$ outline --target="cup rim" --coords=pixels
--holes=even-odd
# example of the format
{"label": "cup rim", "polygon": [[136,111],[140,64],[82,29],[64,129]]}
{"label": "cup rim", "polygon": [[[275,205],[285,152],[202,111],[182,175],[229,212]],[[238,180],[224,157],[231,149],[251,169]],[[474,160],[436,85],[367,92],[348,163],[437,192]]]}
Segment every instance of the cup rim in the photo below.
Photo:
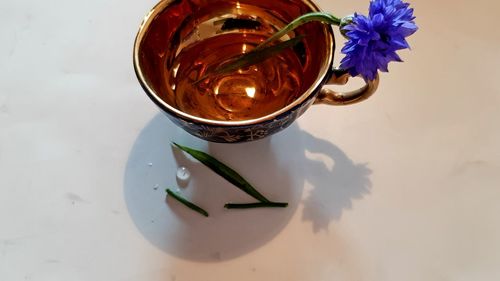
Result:
{"label": "cup rim", "polygon": [[[257,124],[272,120],[296,107],[305,101],[321,86],[331,72],[333,61],[333,55],[335,47],[334,36],[331,25],[323,25],[327,32],[327,42],[326,55],[327,59],[323,63],[316,79],[312,84],[302,95],[291,103],[284,107],[267,115],[257,118],[245,120],[233,121],[225,121],[208,119],[192,115],[184,112],[174,107],[161,99],[151,87],[147,83],[139,61],[139,52],[140,46],[151,24],[157,15],[159,14],[175,0],[160,0],[149,12],[144,18],[140,26],[134,42],[133,53],[133,63],[135,72],[141,86],[152,101],[164,111],[186,120],[206,125],[225,126],[244,126]],[[310,0],[301,0],[310,8],[312,12],[318,12],[322,10],[314,3]]]}

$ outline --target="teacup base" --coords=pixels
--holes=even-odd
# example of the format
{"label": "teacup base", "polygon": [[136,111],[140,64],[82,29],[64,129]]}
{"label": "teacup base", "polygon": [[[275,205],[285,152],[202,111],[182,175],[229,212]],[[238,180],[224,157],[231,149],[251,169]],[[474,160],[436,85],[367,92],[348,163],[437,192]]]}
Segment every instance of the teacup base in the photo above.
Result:
{"label": "teacup base", "polygon": [[222,143],[237,143],[255,141],[279,132],[287,128],[313,104],[314,100],[312,97],[311,99],[303,103],[299,106],[271,120],[262,123],[243,126],[221,126],[203,125],[187,121],[177,116],[173,116],[166,112],[162,111],[172,122],[194,136],[211,142]]}

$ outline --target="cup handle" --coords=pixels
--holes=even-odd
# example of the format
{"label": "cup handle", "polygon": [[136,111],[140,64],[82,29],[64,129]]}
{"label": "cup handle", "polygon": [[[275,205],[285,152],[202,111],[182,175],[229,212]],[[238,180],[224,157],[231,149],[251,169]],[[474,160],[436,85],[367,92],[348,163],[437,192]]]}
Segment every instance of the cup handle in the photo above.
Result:
{"label": "cup handle", "polygon": [[[365,85],[359,89],[353,91],[342,93],[344,92],[338,92],[328,89],[324,87],[321,89],[314,102],[314,104],[341,105],[347,105],[357,103],[365,100],[373,94],[377,90],[379,83],[379,78],[378,73],[374,80],[370,81],[366,81]],[[326,84],[331,85],[345,85],[348,81],[351,76],[346,70],[338,69],[333,69],[332,76]]]}

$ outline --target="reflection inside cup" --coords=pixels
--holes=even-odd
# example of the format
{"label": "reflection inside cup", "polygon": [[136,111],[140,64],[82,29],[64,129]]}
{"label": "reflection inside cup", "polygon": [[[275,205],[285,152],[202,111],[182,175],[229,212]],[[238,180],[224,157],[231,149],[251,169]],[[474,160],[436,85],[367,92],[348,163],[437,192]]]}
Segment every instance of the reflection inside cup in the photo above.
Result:
{"label": "reflection inside cup", "polygon": [[228,62],[252,50],[266,39],[297,17],[303,14],[317,9],[314,5],[306,0],[238,0],[181,0],[173,1],[165,0],[154,8],[141,27],[136,41],[134,63],[140,81],[148,94],[165,112],[189,121],[195,120],[203,122],[234,121],[275,120],[278,116],[291,112],[315,94],[327,77],[332,57],[333,44],[330,29],[320,23],[306,23],[284,36],[280,41],[285,41],[300,36],[299,43],[252,65],[241,67],[230,72],[217,72],[220,66],[226,66]]}
{"label": "reflection inside cup", "polygon": [[260,29],[258,34],[245,32],[229,33],[221,34],[195,42],[181,50],[175,60],[173,69],[169,74],[169,83],[174,90],[176,108],[192,115],[213,120],[243,120],[261,117],[272,113],[284,107],[300,96],[302,83],[303,69],[296,51],[292,49],[287,49],[277,55],[256,64],[227,73],[221,74],[216,74],[212,71],[232,58],[250,51],[267,38]]}

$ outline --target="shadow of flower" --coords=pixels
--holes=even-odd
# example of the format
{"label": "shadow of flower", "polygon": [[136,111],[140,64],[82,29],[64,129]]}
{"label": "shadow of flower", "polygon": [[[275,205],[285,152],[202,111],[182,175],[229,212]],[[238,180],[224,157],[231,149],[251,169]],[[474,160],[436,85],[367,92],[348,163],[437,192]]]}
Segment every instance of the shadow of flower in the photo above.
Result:
{"label": "shadow of flower", "polygon": [[306,181],[312,185],[312,189],[309,193],[304,201],[303,220],[312,222],[314,231],[327,230],[331,221],[340,219],[344,210],[351,209],[353,200],[361,198],[370,192],[371,182],[369,177],[372,172],[367,166],[367,164],[357,164],[347,157],[345,153],[332,143],[322,139],[317,138],[304,131],[302,133],[305,139],[305,150],[311,153],[320,153],[327,156],[334,162],[333,167],[329,168],[323,161],[313,160],[309,159],[305,167]]}

